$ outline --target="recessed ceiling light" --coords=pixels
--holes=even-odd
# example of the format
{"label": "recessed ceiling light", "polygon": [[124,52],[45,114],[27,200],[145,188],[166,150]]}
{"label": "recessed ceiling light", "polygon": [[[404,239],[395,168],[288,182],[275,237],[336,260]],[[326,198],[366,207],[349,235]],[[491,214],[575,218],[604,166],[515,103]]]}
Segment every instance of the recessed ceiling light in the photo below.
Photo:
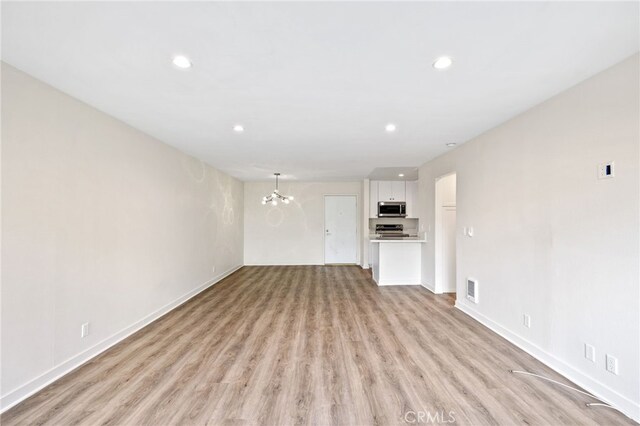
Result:
{"label": "recessed ceiling light", "polygon": [[433,67],[437,69],[445,69],[449,68],[452,64],[452,60],[451,58],[446,56],[442,56],[442,57],[437,58],[435,62],[433,63]]}
{"label": "recessed ceiling light", "polygon": [[452,147],[456,146],[456,143],[452,142],[450,142],[445,145],[448,147]]}
{"label": "recessed ceiling light", "polygon": [[244,127],[241,125],[238,124],[234,126],[233,129],[235,132],[240,133],[244,131]]}
{"label": "recessed ceiling light", "polygon": [[192,61],[191,63],[190,59],[185,56],[181,55],[177,55],[172,60],[173,64],[179,68],[184,69],[190,68],[192,65]]}
{"label": "recessed ceiling light", "polygon": [[396,125],[392,123],[390,123],[385,126],[385,130],[388,132],[395,132],[396,130]]}
{"label": "recessed ceiling light", "polygon": [[405,174],[401,173],[397,176],[402,177],[404,177],[404,175]]}

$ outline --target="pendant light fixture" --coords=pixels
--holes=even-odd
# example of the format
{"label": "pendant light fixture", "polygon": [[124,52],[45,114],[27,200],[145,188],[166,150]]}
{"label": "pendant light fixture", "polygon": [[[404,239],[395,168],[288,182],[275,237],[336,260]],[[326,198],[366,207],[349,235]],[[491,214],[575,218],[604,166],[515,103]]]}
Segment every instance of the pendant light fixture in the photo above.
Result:
{"label": "pendant light fixture", "polygon": [[276,186],[274,190],[270,195],[263,197],[262,204],[265,205],[269,203],[273,205],[277,205],[279,200],[286,204],[290,204],[288,203],[295,198],[292,196],[285,196],[280,193],[278,185],[279,183],[279,179],[280,173],[274,173],[276,180]]}

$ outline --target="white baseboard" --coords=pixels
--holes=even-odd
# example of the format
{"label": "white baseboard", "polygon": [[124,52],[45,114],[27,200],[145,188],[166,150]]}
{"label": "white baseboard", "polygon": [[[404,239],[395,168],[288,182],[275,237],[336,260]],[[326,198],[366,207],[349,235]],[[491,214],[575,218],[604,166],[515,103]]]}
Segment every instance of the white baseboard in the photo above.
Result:
{"label": "white baseboard", "polygon": [[488,328],[507,340],[532,356],[555,371],[602,400],[603,401],[615,407],[627,416],[635,421],[640,422],[640,404],[631,400],[596,380],[588,376],[529,341],[514,333],[470,307],[456,301],[455,307]]}
{"label": "white baseboard", "polygon": [[0,413],[5,411],[67,374],[101,353],[178,307],[208,288],[240,269],[244,265],[239,265],[209,280],[198,287],[148,315],[84,351],[68,359],[27,383],[0,397]]}
{"label": "white baseboard", "polygon": [[325,264],[321,263],[248,263],[243,266],[325,266]]}
{"label": "white baseboard", "polygon": [[436,294],[434,289],[429,286],[428,284],[424,283],[422,283],[421,286],[425,288],[431,292],[431,293]]}

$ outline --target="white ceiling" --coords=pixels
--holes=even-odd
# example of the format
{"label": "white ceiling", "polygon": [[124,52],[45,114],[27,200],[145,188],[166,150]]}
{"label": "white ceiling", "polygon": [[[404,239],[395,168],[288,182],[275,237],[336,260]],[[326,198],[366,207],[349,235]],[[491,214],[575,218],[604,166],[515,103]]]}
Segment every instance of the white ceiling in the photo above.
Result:
{"label": "white ceiling", "polygon": [[[418,169],[415,167],[380,167],[372,170],[370,174],[367,177],[371,180],[382,180],[391,181],[395,180],[400,181],[405,180],[403,181],[417,180],[419,176],[418,175]],[[404,176],[399,176],[401,174]]]}
{"label": "white ceiling", "polygon": [[[319,2],[299,3],[237,2],[2,2],[2,57],[6,62],[128,123],[243,180],[269,179],[276,170],[290,178],[334,180],[365,177],[376,167],[417,166],[447,150],[445,142],[463,142],[639,51],[638,2],[481,2],[465,3]],[[191,70],[177,70],[170,64],[173,54],[187,54],[195,64]],[[432,61],[442,54],[453,56],[455,63],[447,72],[432,69]],[[390,135],[383,130],[388,121],[397,124],[398,130]],[[239,122],[247,129],[240,135],[231,130]]]}

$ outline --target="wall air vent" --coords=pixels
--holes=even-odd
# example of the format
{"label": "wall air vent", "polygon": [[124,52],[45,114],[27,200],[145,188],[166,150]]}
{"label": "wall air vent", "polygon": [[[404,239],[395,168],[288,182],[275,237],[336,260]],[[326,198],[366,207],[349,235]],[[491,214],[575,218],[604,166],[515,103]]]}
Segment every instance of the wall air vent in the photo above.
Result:
{"label": "wall air vent", "polygon": [[475,303],[478,303],[479,299],[478,298],[478,281],[472,278],[467,278],[466,291],[466,298]]}

